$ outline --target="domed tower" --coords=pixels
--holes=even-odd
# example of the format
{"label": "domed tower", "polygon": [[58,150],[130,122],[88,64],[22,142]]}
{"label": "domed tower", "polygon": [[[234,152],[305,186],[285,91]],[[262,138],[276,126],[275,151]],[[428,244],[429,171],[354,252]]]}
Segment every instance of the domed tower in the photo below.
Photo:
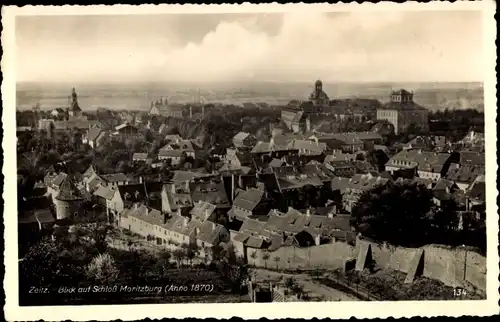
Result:
{"label": "domed tower", "polygon": [[59,193],[57,195],[54,199],[55,206],[56,210],[56,217],[57,221],[65,221],[78,216],[81,211],[82,204],[84,200],[83,196],[76,186],[71,176],[69,174],[60,185]]}
{"label": "domed tower", "polygon": [[322,81],[318,79],[315,83],[315,91],[318,93],[323,91],[322,87],[323,85]]}
{"label": "domed tower", "polygon": [[323,90],[323,85],[322,81],[318,79],[315,83],[313,92],[311,94],[309,98],[310,102],[311,101],[316,105],[328,105],[329,101],[329,99],[327,95]]}

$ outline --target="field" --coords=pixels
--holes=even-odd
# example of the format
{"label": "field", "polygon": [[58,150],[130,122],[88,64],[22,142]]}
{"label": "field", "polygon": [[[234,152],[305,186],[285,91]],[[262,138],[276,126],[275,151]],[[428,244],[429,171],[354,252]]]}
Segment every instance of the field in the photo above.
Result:
{"label": "field", "polygon": [[[79,103],[83,110],[93,110],[101,107],[119,110],[148,110],[150,100],[156,100],[162,97],[168,97],[170,102],[181,103],[188,103],[199,98],[205,102],[229,104],[241,104],[247,102],[262,102],[279,105],[288,103],[292,99],[306,99],[312,89],[312,83],[263,83],[205,84],[188,84],[166,83],[138,84],[126,83],[104,84],[56,84],[18,83],[16,95],[18,109],[29,109],[39,101],[41,109],[53,109],[57,107],[67,107],[72,85],[75,86],[79,95]],[[405,83],[386,84],[380,83],[341,83],[331,84],[325,83],[324,88],[325,92],[332,98],[360,97],[377,99],[383,102],[387,101],[391,89],[403,88],[414,91],[416,102],[430,109],[458,108],[477,108],[482,109],[483,99],[483,93],[482,84],[476,83]]]}

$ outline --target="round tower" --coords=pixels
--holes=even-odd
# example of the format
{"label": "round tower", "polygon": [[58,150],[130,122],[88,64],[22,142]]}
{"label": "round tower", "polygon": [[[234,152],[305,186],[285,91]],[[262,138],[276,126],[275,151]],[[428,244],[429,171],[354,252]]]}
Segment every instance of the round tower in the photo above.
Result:
{"label": "round tower", "polygon": [[70,175],[68,175],[60,186],[59,192],[54,199],[55,206],[56,210],[56,219],[59,221],[63,220],[67,220],[78,216],[81,212],[82,204],[84,199],[80,191],[79,191]]}

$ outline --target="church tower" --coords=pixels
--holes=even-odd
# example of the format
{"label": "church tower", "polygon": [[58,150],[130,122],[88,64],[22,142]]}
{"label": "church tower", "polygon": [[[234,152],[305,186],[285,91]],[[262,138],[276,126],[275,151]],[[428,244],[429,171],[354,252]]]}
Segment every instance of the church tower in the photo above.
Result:
{"label": "church tower", "polygon": [[80,107],[79,107],[77,94],[75,89],[73,86],[71,98],[71,102],[69,108],[69,116],[76,117],[81,117],[82,115],[82,111]]}

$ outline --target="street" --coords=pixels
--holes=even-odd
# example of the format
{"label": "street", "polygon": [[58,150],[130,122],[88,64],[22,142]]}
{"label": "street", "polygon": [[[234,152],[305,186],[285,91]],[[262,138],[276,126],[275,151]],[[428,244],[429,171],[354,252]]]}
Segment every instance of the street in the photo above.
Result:
{"label": "street", "polygon": [[304,291],[310,293],[313,300],[324,301],[357,301],[360,300],[335,289],[325,286],[313,281],[311,277],[306,274],[290,274],[271,271],[260,268],[251,269],[254,273],[257,281],[277,281],[281,279],[283,283],[287,279],[285,278],[293,277],[297,283],[303,287]]}

